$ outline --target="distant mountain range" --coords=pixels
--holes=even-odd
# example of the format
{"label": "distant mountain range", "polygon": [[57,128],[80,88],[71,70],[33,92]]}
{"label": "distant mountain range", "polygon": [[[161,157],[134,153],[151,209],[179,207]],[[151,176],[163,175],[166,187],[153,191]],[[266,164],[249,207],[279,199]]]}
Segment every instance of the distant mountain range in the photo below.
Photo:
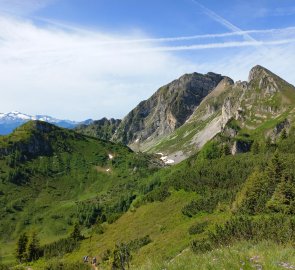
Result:
{"label": "distant mountain range", "polygon": [[5,135],[11,133],[14,129],[27,122],[31,120],[37,120],[46,122],[54,124],[57,126],[65,128],[70,128],[70,129],[74,128],[79,125],[85,124],[89,124],[93,121],[91,119],[81,122],[66,120],[57,119],[50,116],[44,115],[36,115],[34,116],[23,113],[17,111],[13,111],[13,112],[4,113],[0,113],[0,135]]}

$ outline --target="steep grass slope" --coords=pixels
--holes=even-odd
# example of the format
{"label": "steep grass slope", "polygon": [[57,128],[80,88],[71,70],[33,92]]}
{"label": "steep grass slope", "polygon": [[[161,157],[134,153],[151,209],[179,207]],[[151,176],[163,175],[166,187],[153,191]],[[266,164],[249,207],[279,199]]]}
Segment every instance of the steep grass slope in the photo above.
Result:
{"label": "steep grass slope", "polygon": [[29,122],[15,130],[11,135],[0,137],[0,212],[1,222],[0,226],[2,261],[14,261],[16,240],[22,232],[38,232],[42,245],[67,236],[77,222],[88,230],[96,221],[99,214],[103,220],[111,222],[119,217],[129,206],[136,196],[135,191],[139,183],[138,179],[157,169],[162,164],[149,156],[134,153],[127,147],[81,135],[71,131],[59,128],[44,122]]}

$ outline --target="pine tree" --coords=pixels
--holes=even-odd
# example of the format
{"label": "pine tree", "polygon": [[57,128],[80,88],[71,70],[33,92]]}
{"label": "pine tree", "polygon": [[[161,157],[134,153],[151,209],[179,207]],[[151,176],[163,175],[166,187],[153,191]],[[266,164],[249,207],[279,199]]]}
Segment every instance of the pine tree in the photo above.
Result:
{"label": "pine tree", "polygon": [[267,137],[265,143],[265,150],[268,151],[271,149],[272,145],[272,141],[270,137]]}
{"label": "pine tree", "polygon": [[269,184],[266,174],[256,170],[249,176],[244,185],[241,191],[237,194],[235,202],[233,204],[233,208],[232,208],[234,212],[240,212],[244,213],[253,214],[263,211],[266,203],[269,198],[267,194],[267,190],[269,189]]}
{"label": "pine tree", "polygon": [[228,144],[224,144],[222,147],[222,151],[220,152],[222,152],[222,156],[226,156],[231,154],[231,150]]}
{"label": "pine tree", "polygon": [[260,146],[258,142],[259,141],[254,141],[251,147],[251,152],[256,155],[257,154],[259,154]]}
{"label": "pine tree", "polygon": [[272,196],[277,184],[280,182],[282,175],[283,169],[283,165],[280,158],[278,151],[276,151],[269,163],[266,170],[267,176],[269,183],[268,195],[271,196]]}
{"label": "pine tree", "polygon": [[294,180],[292,176],[287,174],[288,175],[283,175],[281,182],[280,182],[276,188],[274,193],[271,199],[267,204],[267,207],[271,210],[275,212],[281,212],[287,214],[295,214],[295,185]]}
{"label": "pine tree", "polygon": [[118,269],[122,270],[129,269],[130,265],[131,257],[131,253],[129,248],[128,245],[124,244],[119,244],[121,245],[116,245],[116,247],[113,253],[113,260],[112,269]]}
{"label": "pine tree", "polygon": [[283,129],[280,135],[280,140],[285,140],[287,138],[287,134],[286,129]]}
{"label": "pine tree", "polygon": [[77,241],[81,240],[82,238],[83,240],[83,236],[81,235],[81,231],[78,223],[76,223],[74,227],[73,232],[71,234],[71,238]]}
{"label": "pine tree", "polygon": [[34,232],[32,235],[32,237],[30,243],[28,247],[28,260],[29,262],[34,261],[39,259],[41,254],[40,245],[40,243],[36,233]]}
{"label": "pine tree", "polygon": [[16,256],[19,262],[21,263],[26,261],[27,257],[27,251],[28,237],[26,233],[24,233],[20,235],[17,245]]}

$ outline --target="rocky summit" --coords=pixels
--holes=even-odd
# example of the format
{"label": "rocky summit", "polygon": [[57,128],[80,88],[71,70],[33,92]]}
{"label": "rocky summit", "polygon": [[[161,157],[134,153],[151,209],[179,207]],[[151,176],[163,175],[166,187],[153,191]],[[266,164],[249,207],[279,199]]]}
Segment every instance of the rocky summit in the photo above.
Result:
{"label": "rocky summit", "polygon": [[[229,125],[235,122],[243,132],[249,136],[258,128],[263,129],[266,136],[275,134],[276,125],[282,126],[281,120],[284,124],[292,122],[295,96],[295,90],[293,86],[264,67],[257,65],[250,70],[248,80],[234,82],[231,78],[210,72],[205,75],[197,73],[187,74],[160,88],[147,100],[143,101],[135,108],[121,121],[109,122],[103,121],[94,123],[90,126],[84,125],[77,131],[90,135],[126,144],[134,150],[160,154],[161,158],[169,164],[177,163],[199,151],[207,142],[213,139],[219,134],[227,135],[232,139],[236,136],[241,137],[236,130],[232,130]],[[233,142],[229,147],[233,153],[249,150],[250,145],[244,142]],[[104,125],[104,130],[108,130],[108,136],[103,137],[99,132],[94,133],[94,129],[102,131]],[[271,129],[264,130],[264,125]]]}
{"label": "rocky summit", "polygon": [[113,141],[121,142],[130,146],[134,149],[143,149],[157,141],[161,138],[170,134],[182,125],[183,125],[202,101],[218,84],[224,77],[220,75],[211,72],[205,75],[197,73],[189,74],[184,75],[178,79],[162,87],[153,95],[147,100],[143,101],[124,118],[112,138]]}

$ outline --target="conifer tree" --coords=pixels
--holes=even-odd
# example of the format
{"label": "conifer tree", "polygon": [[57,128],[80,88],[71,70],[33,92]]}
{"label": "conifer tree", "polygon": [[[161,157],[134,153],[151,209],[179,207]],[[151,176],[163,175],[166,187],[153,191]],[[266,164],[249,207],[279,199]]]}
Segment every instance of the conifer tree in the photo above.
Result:
{"label": "conifer tree", "polygon": [[255,140],[252,145],[251,148],[251,152],[256,155],[257,154],[259,154],[260,146],[258,142],[258,141]]}
{"label": "conifer tree", "polygon": [[19,262],[21,263],[26,261],[27,257],[27,251],[28,237],[26,233],[24,233],[20,235],[17,245],[16,256]]}
{"label": "conifer tree", "polygon": [[285,140],[287,138],[287,134],[286,129],[283,129],[280,135],[280,139],[283,140]]}
{"label": "conifer tree", "polygon": [[271,199],[267,204],[267,207],[271,210],[275,212],[281,212],[287,214],[295,214],[295,185],[293,177],[290,175],[283,175],[281,182],[280,182],[276,188],[274,193]]}
{"label": "conifer tree", "polygon": [[78,223],[76,223],[74,227],[73,232],[71,234],[71,238],[77,241],[81,240],[82,238],[83,240],[83,236],[81,235],[81,231]]}
{"label": "conifer tree", "polygon": [[130,249],[129,249],[128,245],[124,244],[118,244],[120,245],[116,245],[116,247],[113,253],[113,260],[112,269],[124,270],[129,269],[130,265],[131,257]]}
{"label": "conifer tree", "polygon": [[39,259],[41,254],[40,246],[40,242],[38,238],[36,233],[34,232],[32,235],[32,237],[28,247],[28,260],[29,262],[34,261]]}
{"label": "conifer tree", "polygon": [[280,182],[282,175],[283,169],[283,165],[280,158],[278,151],[277,150],[271,159],[267,167],[266,171],[269,184],[269,188],[267,192],[268,194],[268,196],[272,196],[273,193],[277,184]]}

